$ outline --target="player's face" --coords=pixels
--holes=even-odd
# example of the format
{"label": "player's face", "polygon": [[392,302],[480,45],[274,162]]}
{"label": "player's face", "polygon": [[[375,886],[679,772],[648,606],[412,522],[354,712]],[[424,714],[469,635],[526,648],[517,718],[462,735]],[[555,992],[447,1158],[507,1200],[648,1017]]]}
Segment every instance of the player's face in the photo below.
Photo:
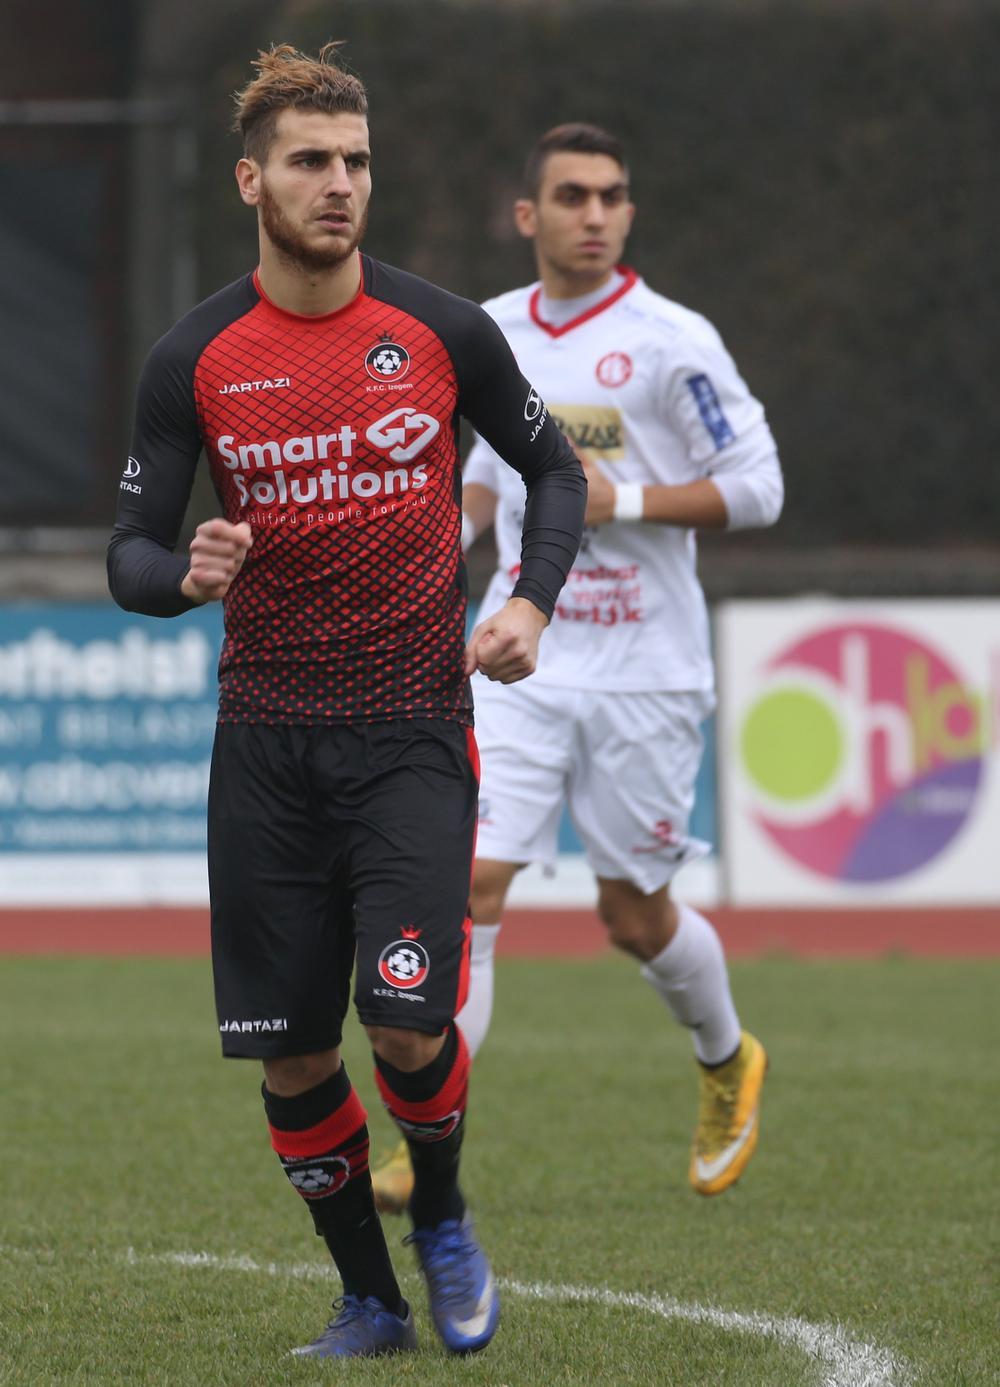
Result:
{"label": "player's face", "polygon": [[520,234],[533,239],[540,269],[564,280],[568,288],[584,292],[604,282],[621,259],[636,208],[629,199],[626,171],[610,156],[562,151],[550,155],[544,164],[537,198],[516,203],[515,216]]}
{"label": "player's face", "polygon": [[331,114],[285,110],[278,118],[276,135],[263,167],[250,160],[241,160],[236,172],[244,200],[258,207],[262,232],[282,254],[306,269],[315,271],[337,267],[353,253],[364,235],[371,189],[370,154],[367,122],[363,116],[346,113]]}

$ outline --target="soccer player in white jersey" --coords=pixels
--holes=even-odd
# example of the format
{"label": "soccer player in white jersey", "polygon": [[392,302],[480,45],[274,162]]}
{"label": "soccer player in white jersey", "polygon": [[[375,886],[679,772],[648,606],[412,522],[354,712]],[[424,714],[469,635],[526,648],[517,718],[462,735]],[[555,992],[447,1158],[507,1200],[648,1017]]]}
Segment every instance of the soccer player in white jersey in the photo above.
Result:
{"label": "soccer player in white jersey", "polygon": [[[776,449],[760,403],[752,396],[713,326],[702,316],[656,293],[620,261],[634,216],[623,146],[600,127],[572,123],[547,132],[528,156],[524,195],[513,208],[518,231],[533,243],[540,280],[484,304],[508,338],[521,367],[545,399],[533,402],[540,420],[547,408],[574,444],[588,473],[589,496],[583,544],[545,635],[534,679],[509,687],[477,679],[476,728],[483,770],[472,902],[472,973],[469,1000],[457,1019],[473,1055],[486,1034],[492,1012],[494,947],[509,885],[521,866],[554,858],[562,807],[566,803],[597,880],[597,909],[614,945],[632,955],[673,1016],[691,1030],[700,1081],[700,1099],[689,1168],[690,1184],[702,1195],[718,1194],[740,1177],[757,1144],[760,1094],[767,1063],[762,1044],[742,1028],[731,996],[723,950],[712,924],[669,892],[674,873],[709,847],[687,833],[702,745],[701,724],[715,706],[706,603],[696,575],[695,530],[759,527],[775,523],[783,503],[783,482]],[[480,438],[464,468],[464,543],[493,521],[499,562],[483,602],[483,615],[503,606],[517,577],[525,489]],[[375,1174],[376,1199],[383,1210],[403,1211],[412,1185],[404,1151],[396,1151]]]}

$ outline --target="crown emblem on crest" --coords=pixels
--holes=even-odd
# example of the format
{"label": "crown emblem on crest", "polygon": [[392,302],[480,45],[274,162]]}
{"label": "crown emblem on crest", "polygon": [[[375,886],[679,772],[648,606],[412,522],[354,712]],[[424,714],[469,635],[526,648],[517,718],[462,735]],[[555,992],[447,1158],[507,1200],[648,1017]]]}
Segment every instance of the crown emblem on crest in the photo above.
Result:
{"label": "crown emblem on crest", "polygon": [[421,932],[419,929],[409,928],[404,926],[401,930],[401,938],[408,940],[415,940],[419,938]]}

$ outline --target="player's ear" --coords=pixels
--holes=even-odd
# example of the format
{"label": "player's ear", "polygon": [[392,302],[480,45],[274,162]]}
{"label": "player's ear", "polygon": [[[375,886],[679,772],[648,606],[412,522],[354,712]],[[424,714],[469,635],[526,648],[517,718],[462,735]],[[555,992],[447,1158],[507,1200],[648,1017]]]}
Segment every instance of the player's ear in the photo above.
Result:
{"label": "player's ear", "polygon": [[244,157],[238,161],[235,170],[235,175],[242,201],[249,206],[256,206],[259,200],[261,169],[255,160]]}
{"label": "player's ear", "polygon": [[517,230],[524,238],[530,238],[535,235],[537,227],[536,205],[534,201],[529,199],[517,199],[514,205],[514,219]]}

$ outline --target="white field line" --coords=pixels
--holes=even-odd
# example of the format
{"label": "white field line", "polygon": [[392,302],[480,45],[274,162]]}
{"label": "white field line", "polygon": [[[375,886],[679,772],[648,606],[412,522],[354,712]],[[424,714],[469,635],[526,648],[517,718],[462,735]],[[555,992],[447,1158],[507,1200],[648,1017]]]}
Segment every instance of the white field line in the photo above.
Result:
{"label": "white field line", "polygon": [[[772,1339],[801,1351],[821,1368],[820,1387],[909,1387],[913,1376],[906,1360],[879,1346],[852,1339],[842,1326],[815,1324],[797,1317],[774,1317],[758,1312],[738,1312],[664,1297],[585,1286],[539,1282],[527,1283],[503,1277],[497,1279],[501,1289],[514,1296],[537,1301],[584,1304],[636,1310],[662,1318],[704,1324],[723,1330]],[[134,1265],[155,1263],[213,1270],[245,1272],[297,1279],[331,1281],[330,1265],[314,1263],[262,1263],[245,1256],[220,1257],[206,1252],[140,1254],[129,1248],[125,1258]]]}

